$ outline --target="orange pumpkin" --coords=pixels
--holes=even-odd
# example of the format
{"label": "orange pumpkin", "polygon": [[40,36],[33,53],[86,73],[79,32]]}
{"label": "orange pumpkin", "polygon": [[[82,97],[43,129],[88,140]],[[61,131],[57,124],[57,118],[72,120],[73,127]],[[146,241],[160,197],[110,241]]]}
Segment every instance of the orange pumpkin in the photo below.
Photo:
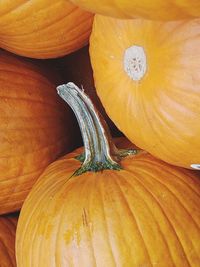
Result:
{"label": "orange pumpkin", "polygon": [[93,19],[93,15],[80,9],[68,1],[64,0],[51,1],[45,0],[34,0],[30,1],[20,0],[10,1],[4,0],[0,2],[0,47],[20,55],[35,58],[56,58],[70,53],[82,47],[87,44],[91,29]]}
{"label": "orange pumpkin", "polygon": [[56,85],[47,78],[45,71],[27,61],[9,54],[0,50],[0,151],[0,214],[14,211],[20,208],[30,189],[45,167],[63,153],[72,149],[76,143],[75,125],[73,125],[71,111],[65,108],[58,97],[55,89]]}
{"label": "orange pumpkin", "polygon": [[75,4],[76,4],[82,8],[95,13],[121,18],[131,18],[140,17],[153,20],[175,20],[186,19],[196,17],[200,17],[200,0],[186,0],[182,1],[172,0],[138,0],[100,0],[102,1],[96,0],[70,0]]}
{"label": "orange pumpkin", "polygon": [[200,78],[199,72],[200,66],[200,20],[195,20],[175,22],[156,22],[136,19],[134,20],[120,20],[97,15],[94,22],[93,30],[90,41],[90,53],[97,93],[107,113],[117,126],[133,143],[157,157],[171,164],[188,168],[192,167],[200,168]]}
{"label": "orange pumpkin", "polygon": [[[83,92],[73,84],[69,83],[58,88],[60,94],[72,107],[75,112],[82,130],[86,152],[80,156],[82,149],[77,150],[49,165],[31,191],[25,202],[21,211],[17,230],[16,245],[18,267],[42,267],[47,266],[72,267],[107,266],[111,267],[122,266],[130,267],[149,266],[169,267],[173,266],[180,267],[200,266],[200,232],[199,228],[200,220],[200,211],[199,207],[200,195],[200,180],[193,171],[171,166],[155,158],[146,152],[133,150],[124,150],[118,151],[112,143],[90,101]],[[84,161],[82,165],[80,161]]]}
{"label": "orange pumpkin", "polygon": [[81,49],[75,52],[60,59],[59,58],[59,63],[60,71],[63,75],[63,81],[67,82],[71,82],[72,81],[78,85],[80,87],[84,88],[84,90],[89,96],[95,104],[95,105],[104,117],[109,126],[111,132],[113,136],[118,136],[122,135],[107,115],[98,97],[95,89],[92,69],[89,54],[89,48],[90,47],[86,46]]}
{"label": "orange pumpkin", "polygon": [[3,267],[16,267],[15,248],[15,237],[17,221],[17,217],[11,216],[11,215],[6,217],[0,216],[0,266]]}

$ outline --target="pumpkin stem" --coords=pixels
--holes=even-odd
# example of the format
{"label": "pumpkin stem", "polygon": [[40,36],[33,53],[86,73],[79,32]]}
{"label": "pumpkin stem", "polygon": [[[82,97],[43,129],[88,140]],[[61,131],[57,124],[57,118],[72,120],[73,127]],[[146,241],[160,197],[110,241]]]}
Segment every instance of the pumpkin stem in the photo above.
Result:
{"label": "pumpkin stem", "polygon": [[96,109],[88,96],[79,88],[73,83],[69,82],[71,83],[64,84],[57,87],[58,94],[67,102],[72,109],[75,114],[78,121],[81,132],[83,138],[84,146],[85,150],[84,155],[80,155],[77,159],[83,162],[81,168],[76,171],[74,175],[79,175],[87,171],[100,171],[106,169],[120,170],[121,168],[119,163],[120,159],[120,153],[112,141],[108,128],[106,123],[102,117]]}

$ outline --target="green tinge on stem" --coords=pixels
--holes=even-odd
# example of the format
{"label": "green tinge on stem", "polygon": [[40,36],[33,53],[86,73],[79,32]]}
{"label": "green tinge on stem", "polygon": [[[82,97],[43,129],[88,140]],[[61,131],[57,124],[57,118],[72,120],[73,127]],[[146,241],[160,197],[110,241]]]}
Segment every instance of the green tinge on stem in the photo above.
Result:
{"label": "green tinge on stem", "polygon": [[108,170],[118,170],[122,169],[120,165],[117,163],[113,164],[113,162],[108,161],[110,160],[106,160],[103,162],[90,162],[86,164],[84,164],[77,170],[75,172],[73,175],[73,176],[77,176],[89,171],[93,172],[97,172],[102,171],[107,169]]}

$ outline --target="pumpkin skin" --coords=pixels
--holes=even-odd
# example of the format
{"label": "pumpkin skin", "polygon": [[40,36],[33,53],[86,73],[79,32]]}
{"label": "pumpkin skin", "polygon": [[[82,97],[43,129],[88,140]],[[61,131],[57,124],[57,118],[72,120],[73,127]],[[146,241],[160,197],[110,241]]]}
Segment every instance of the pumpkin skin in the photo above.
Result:
{"label": "pumpkin skin", "polygon": [[91,29],[93,19],[93,15],[79,8],[68,1],[64,0],[53,1],[45,0],[35,0],[31,1],[19,0],[11,1],[3,0],[0,4],[0,47],[19,55],[34,58],[56,58],[70,53],[82,47],[87,44]]}
{"label": "pumpkin skin", "polygon": [[0,266],[3,267],[16,267],[15,248],[15,237],[17,221],[17,217],[15,217],[10,215],[8,216],[0,216]]}
{"label": "pumpkin skin", "polygon": [[147,266],[172,267],[199,266],[200,234],[198,226],[200,222],[199,198],[200,192],[200,181],[195,172],[171,166],[157,159],[145,152],[124,158],[121,162],[123,169],[119,171],[107,170],[95,173],[87,172],[79,176],[71,177],[75,170],[80,167],[80,162],[74,158],[81,153],[83,149],[78,149],[48,166],[31,191],[24,204],[21,212],[17,229],[16,246],[18,267],[54,267],[78,267],[107,266],[111,267],[122,266],[130,267]]}
{"label": "pumpkin skin", "polygon": [[[97,93],[108,115],[116,125],[133,143],[157,157],[169,163],[187,168],[190,168],[191,164],[200,164],[200,87],[200,77],[199,73],[200,63],[200,19],[195,20],[174,22],[156,22],[138,19],[132,20],[122,20],[96,15],[90,42],[90,53]],[[130,65],[126,65],[126,61],[130,54],[132,48],[130,60]],[[143,65],[140,65],[140,59]]]}
{"label": "pumpkin skin", "polygon": [[89,95],[93,102],[108,124],[109,128],[111,132],[112,136],[121,136],[122,134],[116,127],[114,124],[107,115],[97,95],[94,83],[93,74],[89,54],[89,48],[90,47],[86,46],[75,52],[60,59],[59,60],[60,67],[60,72],[62,72],[63,76],[63,82],[68,82],[72,81],[78,85],[79,87],[83,87],[85,92]]}
{"label": "pumpkin skin", "polygon": [[0,152],[0,214],[11,212],[20,209],[24,200],[32,186],[43,170],[46,166],[58,157],[75,148],[76,142],[76,132],[78,132],[73,121],[73,115],[70,110],[61,103],[60,99],[57,95],[54,82],[48,79],[45,71],[36,65],[3,51],[0,51]]}
{"label": "pumpkin skin", "polygon": [[103,1],[95,0],[70,0],[75,4],[76,4],[82,8],[91,12],[109,16],[128,19],[131,18],[135,18],[139,17],[148,19],[153,20],[176,20],[192,18],[196,17],[200,17],[200,4],[199,0],[189,0],[181,1],[174,0],[168,1],[158,0],[154,1],[144,0],[101,0]]}

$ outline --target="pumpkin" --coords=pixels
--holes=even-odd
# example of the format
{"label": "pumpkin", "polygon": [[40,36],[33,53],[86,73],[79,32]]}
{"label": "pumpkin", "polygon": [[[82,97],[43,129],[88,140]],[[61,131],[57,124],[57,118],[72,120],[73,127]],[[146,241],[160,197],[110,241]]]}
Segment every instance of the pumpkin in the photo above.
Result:
{"label": "pumpkin", "polygon": [[0,51],[0,152],[0,214],[18,210],[21,206],[30,189],[45,167],[59,156],[73,149],[76,144],[76,130],[71,111],[64,107],[56,93],[55,84],[47,78],[47,73],[41,67],[3,51]]}
{"label": "pumpkin", "polygon": [[177,267],[200,266],[200,232],[199,228],[200,218],[199,202],[200,198],[200,181],[195,172],[170,165],[155,158],[146,152],[133,149],[124,149],[119,151],[113,144],[101,120],[87,96],[72,83],[58,87],[59,94],[71,105],[78,119],[82,132],[85,148],[84,154],[83,149],[79,149],[61,158],[48,166],[32,189],[22,208],[17,229],[16,244],[17,261],[18,267],[54,267],[90,267],[95,266],[99,267],[106,266],[113,267],[117,266],[136,267],[142,266]]}
{"label": "pumpkin", "polygon": [[59,60],[60,73],[64,74],[63,75],[63,81],[68,82],[72,81],[78,85],[80,87],[82,87],[87,94],[91,98],[95,105],[101,113],[108,124],[110,130],[112,135],[114,136],[118,136],[122,135],[107,115],[96,93],[94,82],[92,69],[89,54],[89,48],[90,47],[86,46],[79,50],[64,57],[60,59]]}
{"label": "pumpkin", "polygon": [[90,41],[90,53],[96,89],[102,103],[109,117],[113,120],[116,125],[133,143],[157,157],[171,164],[188,168],[200,168],[200,77],[199,73],[200,65],[200,19],[195,20],[174,22],[156,22],[139,19],[131,20],[120,20],[97,15],[95,18],[94,25]]}
{"label": "pumpkin", "polygon": [[34,58],[56,58],[70,53],[82,47],[87,44],[90,33],[93,19],[93,15],[79,8],[68,1],[64,0],[51,1],[47,0],[34,0],[30,1],[20,0],[10,1],[4,0],[0,2],[0,47],[19,55]]}
{"label": "pumpkin", "polygon": [[11,215],[7,216],[0,216],[0,266],[3,267],[16,267],[15,248],[15,237],[17,221],[17,217],[15,217]]}
{"label": "pumpkin", "polygon": [[200,4],[199,0],[186,0],[182,1],[172,0],[152,0],[154,1],[146,0],[101,0],[102,1],[96,0],[70,0],[75,4],[88,11],[104,15],[121,18],[127,18],[125,19],[139,17],[148,19],[153,20],[176,20],[192,18],[196,17],[200,17]]}

